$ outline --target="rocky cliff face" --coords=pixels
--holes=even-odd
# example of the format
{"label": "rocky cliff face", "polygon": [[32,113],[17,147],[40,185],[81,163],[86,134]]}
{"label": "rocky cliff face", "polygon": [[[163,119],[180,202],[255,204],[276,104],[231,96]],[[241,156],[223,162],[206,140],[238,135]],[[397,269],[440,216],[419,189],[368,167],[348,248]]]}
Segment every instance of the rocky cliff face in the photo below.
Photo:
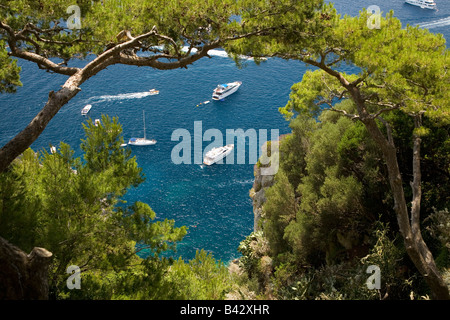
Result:
{"label": "rocky cliff face", "polygon": [[[265,175],[261,174],[261,167],[258,162],[254,167],[254,176],[255,178],[253,186],[249,193],[250,197],[253,201],[254,225],[254,232],[261,230],[260,219],[264,214],[262,209],[263,205],[266,201],[265,190],[273,185],[275,181],[274,181],[276,172],[272,175]],[[262,147],[262,152],[264,158],[266,154],[269,155],[271,160],[271,164],[274,165],[272,161],[276,161],[279,165],[280,157],[281,159],[280,145],[285,137],[290,134],[286,134],[279,136],[278,142],[275,140],[266,142]],[[267,148],[269,148],[269,152],[267,152]]]}
{"label": "rocky cliff face", "polygon": [[254,224],[254,232],[261,230],[260,221],[263,214],[263,210],[262,209],[263,205],[266,201],[265,192],[266,189],[274,184],[274,175],[261,175],[261,168],[256,164],[254,168],[254,174],[255,178],[254,183],[249,195],[253,202]]}

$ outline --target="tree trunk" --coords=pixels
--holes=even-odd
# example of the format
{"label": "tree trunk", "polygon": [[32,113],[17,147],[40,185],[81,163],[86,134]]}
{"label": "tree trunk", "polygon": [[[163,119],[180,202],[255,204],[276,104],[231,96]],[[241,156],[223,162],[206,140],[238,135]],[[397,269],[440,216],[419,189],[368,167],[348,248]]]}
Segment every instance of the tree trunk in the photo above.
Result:
{"label": "tree trunk", "polygon": [[410,225],[408,211],[403,188],[403,184],[396,154],[396,149],[391,138],[386,139],[378,127],[374,119],[367,118],[362,120],[368,131],[371,136],[380,147],[387,165],[389,180],[395,204],[394,208],[396,212],[400,231],[404,239],[405,246],[408,254],[414,264],[425,279],[431,290],[433,299],[442,299],[449,300],[450,296],[448,288],[445,283],[435,264],[432,254],[428,248],[421,235],[419,218],[420,214],[420,199],[421,195],[420,180],[420,137],[414,135],[414,141],[413,170],[414,180],[411,184],[413,188],[413,197],[411,213],[411,223]]}
{"label": "tree trunk", "polygon": [[48,267],[51,261],[52,253],[42,248],[35,247],[29,255],[0,237],[0,300],[41,300],[48,299]]}
{"label": "tree trunk", "polygon": [[66,103],[77,94],[80,90],[76,85],[71,87],[64,87],[57,92],[50,92],[48,101],[44,107],[27,126],[27,127],[18,134],[0,149],[0,172],[4,172],[15,158],[24,152],[39,136],[42,133],[49,122]]}
{"label": "tree trunk", "polygon": [[[420,186],[421,182],[420,167],[420,137],[414,134],[413,167],[414,180],[411,185],[413,189],[411,220],[410,225],[408,210],[404,192],[401,174],[398,164],[397,153],[390,126],[384,121],[387,129],[387,139],[379,129],[375,119],[376,117],[368,112],[366,108],[366,101],[362,95],[357,83],[351,83],[339,72],[330,68],[324,62],[324,58],[320,63],[308,58],[305,62],[318,67],[337,79],[350,95],[356,106],[358,114],[357,118],[364,124],[371,137],[380,148],[388,170],[388,176],[390,185],[394,200],[394,206],[400,231],[403,237],[407,253],[418,270],[425,279],[431,290],[433,299],[450,300],[450,295],[449,290],[437,268],[432,254],[423,239],[420,230],[420,204],[421,190]],[[415,119],[416,128],[421,125],[421,113]]]}

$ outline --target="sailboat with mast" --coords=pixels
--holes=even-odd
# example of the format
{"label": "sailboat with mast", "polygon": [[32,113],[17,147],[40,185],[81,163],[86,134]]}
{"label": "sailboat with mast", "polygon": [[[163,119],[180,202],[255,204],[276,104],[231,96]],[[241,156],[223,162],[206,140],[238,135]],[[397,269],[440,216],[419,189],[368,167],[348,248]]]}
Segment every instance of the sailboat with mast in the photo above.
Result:
{"label": "sailboat with mast", "polygon": [[129,145],[142,146],[154,145],[157,141],[154,139],[146,139],[146,135],[145,118],[145,112],[143,109],[143,114],[144,132],[144,137],[142,138],[130,138],[128,143]]}

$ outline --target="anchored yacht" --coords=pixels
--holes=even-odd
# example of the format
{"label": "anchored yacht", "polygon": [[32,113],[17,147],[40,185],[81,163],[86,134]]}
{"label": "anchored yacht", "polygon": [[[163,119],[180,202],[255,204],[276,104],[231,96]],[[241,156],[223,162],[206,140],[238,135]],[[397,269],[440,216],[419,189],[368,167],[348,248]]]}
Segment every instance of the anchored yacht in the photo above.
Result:
{"label": "anchored yacht", "polygon": [[203,162],[206,165],[211,165],[224,158],[228,155],[230,154],[234,147],[233,143],[228,145],[214,148],[207,152],[205,155]]}
{"label": "anchored yacht", "polygon": [[434,0],[405,0],[406,3],[413,5],[418,6],[422,8],[429,9],[436,9],[436,2],[435,4]]}
{"label": "anchored yacht", "polygon": [[143,110],[143,114],[144,132],[144,137],[142,138],[130,138],[128,143],[129,145],[140,146],[144,146],[153,145],[157,143],[158,142],[154,139],[147,139],[146,137],[145,118],[145,113]]}
{"label": "anchored yacht", "polygon": [[231,83],[221,84],[216,87],[213,92],[212,99],[215,100],[221,100],[237,91],[241,85],[243,83],[240,81],[236,81]]}

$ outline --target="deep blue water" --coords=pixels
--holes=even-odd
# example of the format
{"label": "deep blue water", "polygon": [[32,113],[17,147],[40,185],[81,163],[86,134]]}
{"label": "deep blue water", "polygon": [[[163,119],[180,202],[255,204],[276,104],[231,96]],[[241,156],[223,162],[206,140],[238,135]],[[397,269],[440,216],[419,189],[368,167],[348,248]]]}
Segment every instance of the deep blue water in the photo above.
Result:
{"label": "deep blue water", "polygon": [[[186,69],[163,71],[125,66],[112,66],[85,83],[80,93],[60,110],[37,141],[32,145],[32,149],[39,150],[63,141],[70,144],[80,156],[79,144],[83,135],[82,122],[87,120],[80,115],[81,108],[88,103],[94,105],[88,117],[100,118],[102,114],[118,117],[123,127],[125,139],[143,134],[142,109],[146,115],[147,137],[156,139],[158,144],[148,147],[130,147],[146,177],[146,181],[136,189],[131,189],[125,199],[131,203],[138,200],[148,203],[157,214],[157,219],[174,219],[177,226],[189,226],[188,234],[178,246],[177,255],[189,260],[195,255],[195,251],[202,248],[213,253],[216,258],[226,262],[238,256],[237,246],[253,229],[252,203],[249,194],[253,181],[253,164],[216,165],[209,167],[193,164],[175,165],[171,159],[171,151],[178,141],[171,141],[172,132],[179,128],[187,129],[194,136],[194,121],[202,121],[202,131],[212,128],[219,129],[225,135],[226,129],[279,129],[280,135],[289,132],[288,124],[278,112],[278,108],[286,104],[292,84],[301,80],[306,67],[299,62],[270,59],[259,66],[250,61],[241,69],[237,68],[232,60],[215,51],[211,59],[205,58]],[[0,146],[4,144],[28,124],[46,102],[49,90],[56,90],[66,81],[64,76],[45,73],[32,64],[21,61],[23,87],[14,95],[0,95],[0,109],[3,115],[0,121]],[[396,16],[405,24],[428,26],[432,32],[441,33],[449,40],[450,2],[446,0],[436,0],[439,12],[425,10],[405,4],[401,1],[372,0],[368,1],[341,1],[335,1],[338,12],[356,15],[362,8],[377,4],[383,13],[393,9]],[[217,84],[239,80],[244,82],[239,91],[223,101],[197,106],[200,102],[211,99],[211,93]],[[159,95],[149,96],[144,93],[153,87],[161,91]],[[211,142],[202,142],[204,148]]]}

